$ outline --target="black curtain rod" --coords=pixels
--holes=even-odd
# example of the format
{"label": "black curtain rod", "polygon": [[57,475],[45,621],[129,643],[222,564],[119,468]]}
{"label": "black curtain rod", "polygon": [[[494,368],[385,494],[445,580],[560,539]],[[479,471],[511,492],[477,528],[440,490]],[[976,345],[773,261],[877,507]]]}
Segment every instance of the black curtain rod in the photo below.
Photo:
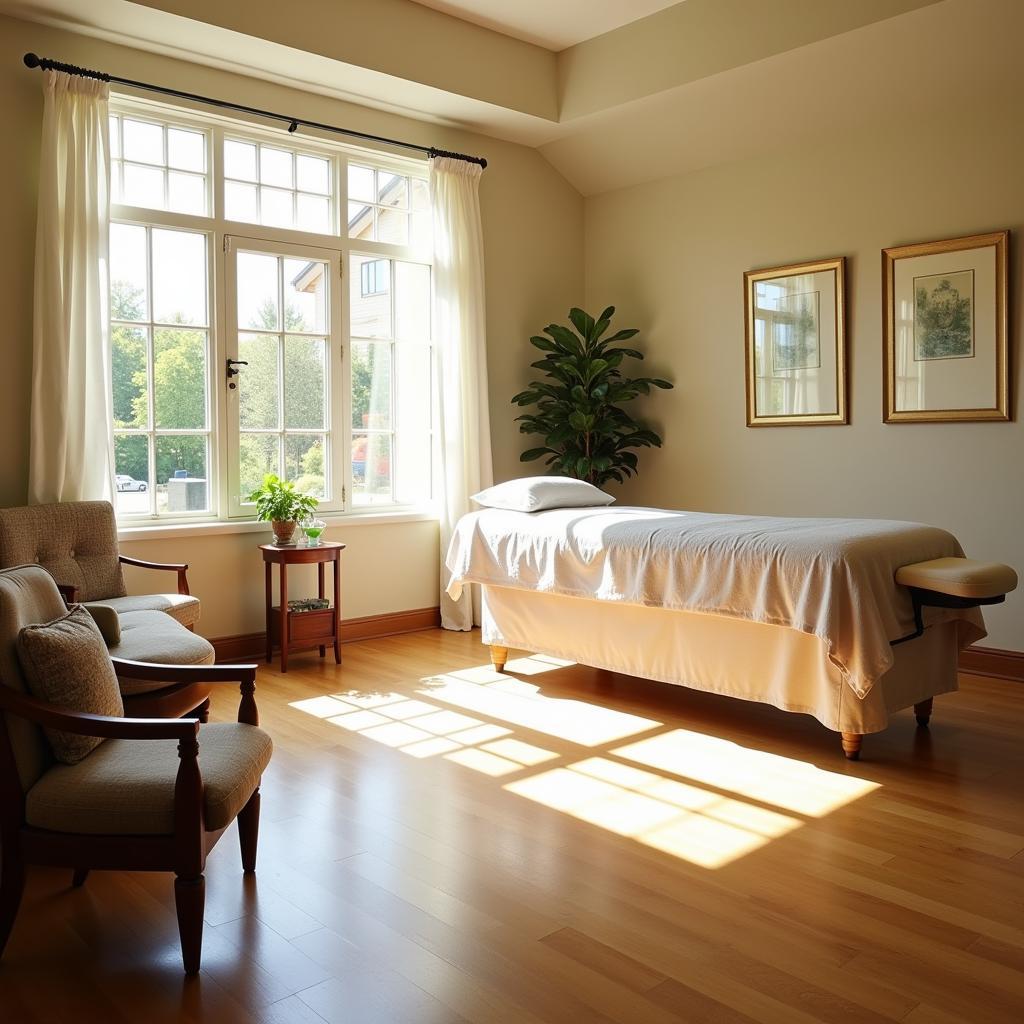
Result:
{"label": "black curtain rod", "polygon": [[31,69],[54,70],[73,75],[101,80],[204,104],[286,123],[291,134],[301,126],[359,139],[422,152],[431,157],[446,157],[477,164],[483,168],[487,167],[487,159],[389,138],[281,114],[228,101],[216,99],[171,88],[133,80],[41,57],[29,52],[24,55],[24,64]]}

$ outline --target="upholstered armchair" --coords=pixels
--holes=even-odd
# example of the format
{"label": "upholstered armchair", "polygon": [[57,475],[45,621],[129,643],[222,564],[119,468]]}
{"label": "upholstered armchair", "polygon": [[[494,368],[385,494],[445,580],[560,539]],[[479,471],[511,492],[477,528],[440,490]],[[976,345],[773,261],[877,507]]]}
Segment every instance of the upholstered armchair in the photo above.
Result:
{"label": "upholstered armchair", "polygon": [[[211,665],[216,658],[212,644],[192,631],[200,616],[200,602],[188,593],[187,564],[150,563],[119,554],[116,522],[111,504],[101,501],[44,504],[0,509],[0,569],[36,563],[51,573],[65,601],[107,606],[115,611],[113,634],[104,630],[113,659],[176,665]],[[196,681],[191,687],[168,690],[165,682],[124,677],[121,681],[126,713],[138,717],[175,717],[195,711],[205,720],[210,688]],[[127,596],[122,566],[128,565],[175,574],[177,592]]]}
{"label": "upholstered armchair", "polygon": [[[185,972],[194,975],[200,968],[205,890],[204,871],[207,854],[233,819],[238,818],[243,870],[255,871],[259,815],[259,784],[273,748],[269,736],[258,727],[254,665],[173,667],[113,662],[116,673],[139,679],[152,678],[166,686],[236,682],[242,691],[237,724],[200,725],[198,719],[146,719],[111,717],[70,711],[30,696],[17,651],[17,635],[27,625],[49,622],[65,614],[65,604],[52,578],[35,564],[0,571],[0,937],[0,956],[12,930],[23,891],[26,867],[33,863],[68,867],[77,886],[84,883],[90,869],[167,871],[175,874],[175,898]],[[76,764],[56,763],[43,729],[105,739]]]}

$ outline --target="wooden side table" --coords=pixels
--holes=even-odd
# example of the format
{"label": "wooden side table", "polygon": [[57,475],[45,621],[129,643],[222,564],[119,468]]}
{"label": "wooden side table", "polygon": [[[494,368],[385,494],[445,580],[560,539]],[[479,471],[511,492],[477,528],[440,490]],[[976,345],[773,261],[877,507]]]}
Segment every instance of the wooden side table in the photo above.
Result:
{"label": "wooden side table", "polygon": [[[272,663],[273,647],[276,641],[280,649],[281,671],[286,673],[289,652],[317,647],[321,658],[325,657],[327,643],[333,643],[336,664],[341,664],[340,641],[340,556],[346,545],[342,543],[326,541],[316,546],[304,547],[263,544],[259,545],[265,565],[266,615],[266,661]],[[326,562],[333,562],[333,606],[327,609],[302,612],[289,612],[288,607],[288,565],[318,564],[318,594],[322,600],[325,596],[325,566]],[[280,605],[272,607],[272,564],[279,565]]]}

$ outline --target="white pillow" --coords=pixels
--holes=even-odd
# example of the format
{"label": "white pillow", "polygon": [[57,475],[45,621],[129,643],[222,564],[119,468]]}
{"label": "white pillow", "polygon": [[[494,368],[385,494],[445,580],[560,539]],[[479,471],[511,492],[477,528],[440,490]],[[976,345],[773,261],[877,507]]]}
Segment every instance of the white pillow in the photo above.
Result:
{"label": "white pillow", "polygon": [[472,496],[472,500],[481,506],[515,511],[530,512],[561,508],[606,506],[616,499],[588,482],[568,477],[554,476],[539,476],[511,480],[484,490]]}

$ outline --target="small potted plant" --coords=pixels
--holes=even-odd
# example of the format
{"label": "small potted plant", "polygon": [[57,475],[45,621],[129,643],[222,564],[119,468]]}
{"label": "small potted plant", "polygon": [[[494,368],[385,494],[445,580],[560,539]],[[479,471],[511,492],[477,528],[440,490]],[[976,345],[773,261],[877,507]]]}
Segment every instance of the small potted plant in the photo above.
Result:
{"label": "small potted plant", "polygon": [[310,517],[318,505],[318,499],[311,495],[299,492],[291,481],[282,481],[276,474],[266,474],[261,486],[248,495],[246,501],[256,503],[257,519],[271,522],[276,544],[284,546],[289,544],[299,521]]}

